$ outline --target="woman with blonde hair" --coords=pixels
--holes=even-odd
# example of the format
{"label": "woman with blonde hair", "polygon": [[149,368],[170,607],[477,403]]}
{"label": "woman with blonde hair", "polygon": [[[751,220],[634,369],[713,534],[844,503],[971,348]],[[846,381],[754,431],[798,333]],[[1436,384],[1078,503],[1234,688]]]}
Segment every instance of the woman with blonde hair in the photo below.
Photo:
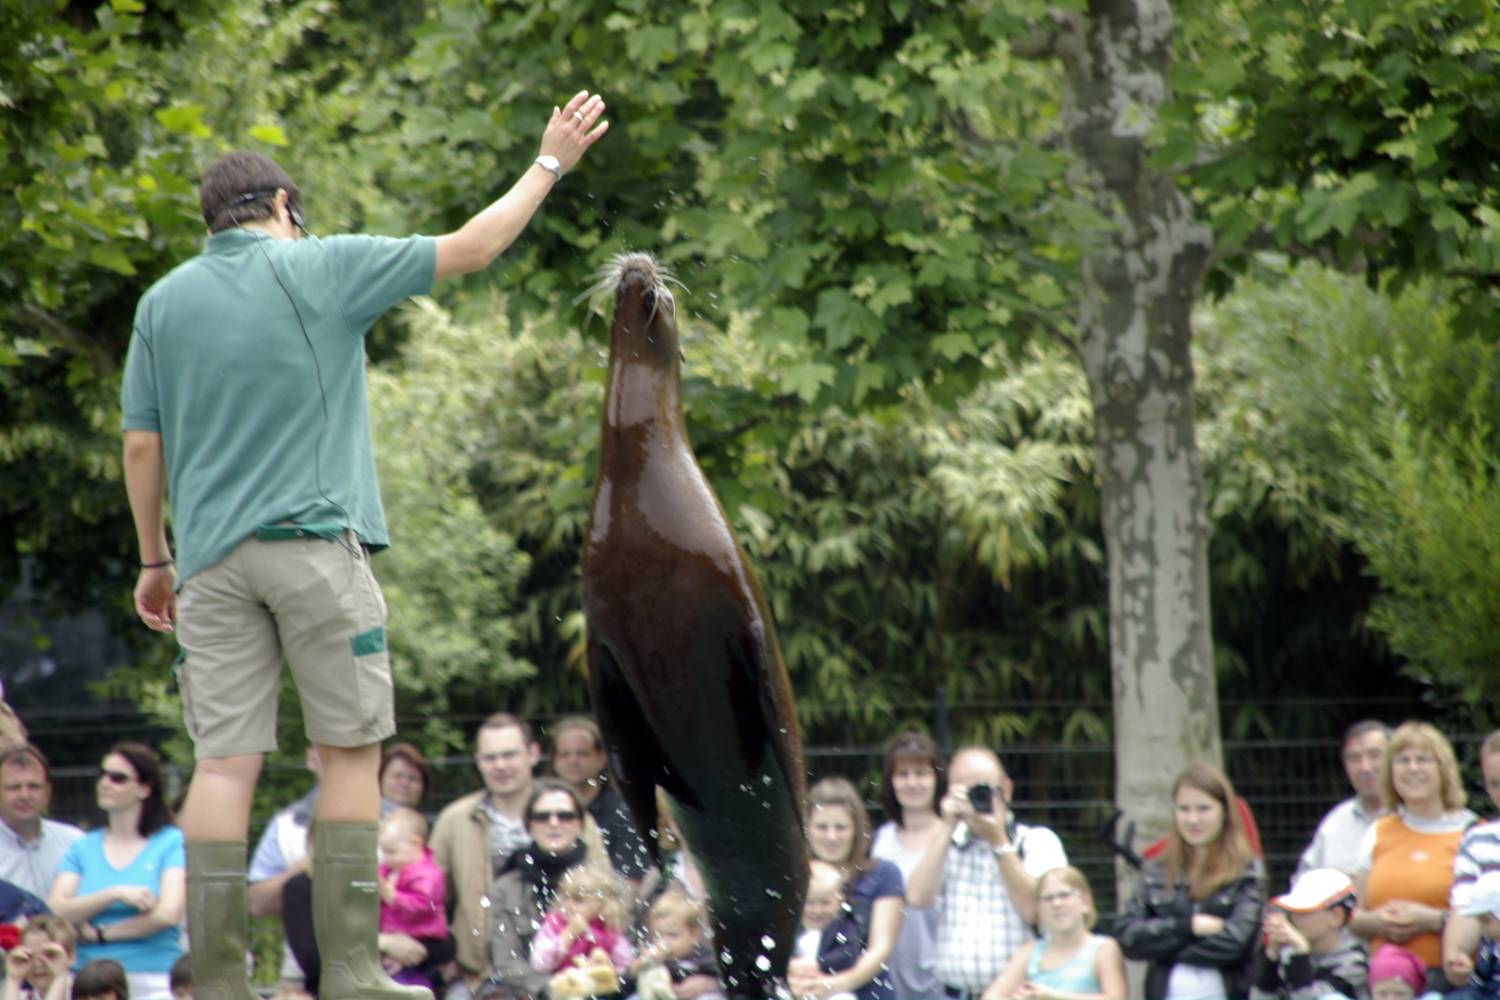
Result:
{"label": "woman with blonde hair", "polygon": [[1126,978],[1122,952],[1115,939],[1091,932],[1098,916],[1087,877],[1074,866],[1062,866],[1045,871],[1038,880],[1038,917],[1042,938],[1025,944],[1010,957],[1004,970],[985,991],[982,1000],[1126,1000]]}
{"label": "woman with blonde hair", "polygon": [[1248,994],[1248,966],[1260,928],[1264,899],[1264,873],[1244,831],[1233,786],[1222,772],[1207,763],[1196,763],[1181,771],[1172,787],[1173,821],[1162,856],[1145,862],[1135,891],[1117,920],[1115,934],[1126,958],[1148,961],[1144,995],[1163,1000],[1221,1000]]}
{"label": "woman with blonde hair", "polygon": [[900,870],[893,862],[871,858],[871,836],[868,812],[854,785],[844,778],[834,777],[819,781],[808,791],[807,833],[812,856],[836,867],[843,878],[845,903],[865,937],[862,953],[852,966],[836,973],[826,968],[801,991],[817,999],[837,993],[854,993],[859,1000],[895,1000],[895,989],[886,966],[900,931],[904,899],[904,885]]}
{"label": "woman with blonde hair", "polygon": [[1452,744],[1434,727],[1425,722],[1408,721],[1394,730],[1381,763],[1381,793],[1387,813],[1374,823],[1361,844],[1355,876],[1361,897],[1348,926],[1356,935],[1367,940],[1372,952],[1383,943],[1397,943],[1419,956],[1429,969],[1429,985],[1440,990],[1447,988],[1441,977],[1442,933],[1447,920],[1449,892],[1453,878],[1453,865],[1462,833],[1477,817],[1464,806],[1465,797]]}

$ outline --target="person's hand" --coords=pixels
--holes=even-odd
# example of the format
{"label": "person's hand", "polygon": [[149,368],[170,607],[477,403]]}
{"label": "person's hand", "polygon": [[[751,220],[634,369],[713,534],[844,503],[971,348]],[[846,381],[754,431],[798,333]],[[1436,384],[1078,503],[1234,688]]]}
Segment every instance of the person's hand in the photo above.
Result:
{"label": "person's hand", "polygon": [[1262,924],[1265,937],[1265,952],[1268,958],[1274,961],[1279,958],[1282,950],[1292,944],[1291,935],[1294,931],[1284,911],[1272,908],[1266,915]]}
{"label": "person's hand", "polygon": [[974,835],[994,846],[999,847],[1009,842],[1005,830],[1005,825],[1008,809],[998,789],[993,792],[991,810],[987,813],[976,811],[970,804],[969,826]]}
{"label": "person's hand", "polygon": [[18,945],[6,953],[5,961],[6,975],[8,979],[12,979],[18,983],[27,978],[32,968],[32,956],[29,950],[22,946]]}
{"label": "person's hand", "polygon": [[1473,957],[1467,953],[1457,952],[1444,955],[1442,966],[1444,973],[1450,985],[1455,986],[1463,986],[1472,974],[1474,970],[1474,964]]}
{"label": "person's hand", "polygon": [[54,978],[67,976],[71,964],[67,952],[62,945],[54,941],[50,941],[40,949],[39,955],[32,959],[33,965],[39,962]]}
{"label": "person's hand", "polygon": [[1399,943],[1409,940],[1425,930],[1425,911],[1432,909],[1406,900],[1390,900],[1374,911],[1381,924],[1382,936]]}
{"label": "person's hand", "polygon": [[378,934],[378,949],[382,955],[396,962],[399,968],[420,965],[427,957],[427,949],[418,941],[409,935],[402,933],[390,932]]}
{"label": "person's hand", "polygon": [[155,907],[158,898],[150,890],[142,886],[121,885],[113,887],[113,893],[115,900],[126,906],[137,910],[143,913],[148,912]]}
{"label": "person's hand", "polygon": [[973,814],[973,809],[968,797],[968,787],[961,785],[950,785],[939,805],[939,812],[942,819],[953,825],[960,821],[968,822]]}
{"label": "person's hand", "polygon": [[1224,920],[1220,917],[1208,914],[1194,914],[1191,919],[1191,931],[1194,936],[1201,937],[1211,936],[1220,932],[1224,926]]}
{"label": "person's hand", "polygon": [[572,912],[567,914],[567,919],[565,927],[565,935],[569,941],[577,938],[588,930],[588,920],[580,913]]}
{"label": "person's hand", "polygon": [[1054,1000],[1063,995],[1049,987],[1024,980],[1016,989],[1012,995],[1012,1000]]}
{"label": "person's hand", "polygon": [[847,992],[840,989],[835,976],[820,975],[804,980],[797,995],[808,1000],[821,1000],[837,992]]}
{"label": "person's hand", "polygon": [[608,131],[608,122],[599,120],[606,107],[602,98],[585,90],[576,94],[561,110],[555,106],[542,138],[539,153],[555,157],[563,173],[571,170],[589,147]]}
{"label": "person's hand", "polygon": [[674,996],[680,1000],[693,1000],[706,994],[717,993],[719,985],[716,976],[701,973],[688,976],[681,981],[673,985],[672,990]]}
{"label": "person's hand", "polygon": [[396,872],[392,872],[379,880],[379,895],[382,902],[389,904],[395,899],[397,892],[397,882],[398,876]]}
{"label": "person's hand", "polygon": [[175,569],[173,564],[161,567],[141,569],[134,592],[134,601],[137,614],[148,627],[156,631],[170,633],[174,628],[176,600],[175,591]]}

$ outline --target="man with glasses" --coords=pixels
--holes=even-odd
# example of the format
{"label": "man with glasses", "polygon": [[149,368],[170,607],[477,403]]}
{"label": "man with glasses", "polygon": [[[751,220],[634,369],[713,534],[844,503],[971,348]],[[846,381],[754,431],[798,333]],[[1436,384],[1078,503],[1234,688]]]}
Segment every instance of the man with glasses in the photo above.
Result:
{"label": "man with glasses", "polygon": [[[474,759],[485,787],[453,802],[438,815],[429,843],[434,859],[447,875],[448,898],[454,902],[452,930],[456,943],[456,959],[461,975],[454,979],[447,996],[453,1000],[469,995],[490,971],[490,894],[493,881],[515,852],[530,843],[524,810],[533,790],[534,772],[542,753],[529,724],[511,713],[496,713],[487,718],[476,733]],[[584,834],[593,850],[603,851],[597,827],[589,821]]]}
{"label": "man with glasses", "polygon": [[50,771],[43,753],[31,743],[22,743],[0,750],[0,881],[9,882],[40,899],[46,899],[62,856],[72,842],[82,836],[83,831],[73,825],[45,818],[51,797]]}
{"label": "man with glasses", "polygon": [[1320,822],[1310,844],[1301,855],[1293,880],[1308,871],[1319,869],[1335,869],[1351,875],[1357,868],[1360,844],[1374,821],[1384,813],[1380,787],[1382,758],[1390,738],[1390,728],[1377,720],[1363,720],[1349,727],[1345,732],[1342,743],[1342,760],[1346,774],[1355,794],[1330,810]]}

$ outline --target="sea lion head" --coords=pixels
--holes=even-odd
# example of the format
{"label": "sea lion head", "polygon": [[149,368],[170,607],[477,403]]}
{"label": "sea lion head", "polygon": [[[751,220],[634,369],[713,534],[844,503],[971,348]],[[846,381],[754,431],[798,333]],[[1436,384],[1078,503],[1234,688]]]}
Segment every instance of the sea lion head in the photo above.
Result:
{"label": "sea lion head", "polygon": [[610,341],[612,353],[627,351],[632,359],[655,360],[671,363],[681,359],[675,312],[675,300],[669,284],[681,284],[648,252],[619,253],[596,274],[594,283],[584,297],[603,296],[612,292],[616,298]]}

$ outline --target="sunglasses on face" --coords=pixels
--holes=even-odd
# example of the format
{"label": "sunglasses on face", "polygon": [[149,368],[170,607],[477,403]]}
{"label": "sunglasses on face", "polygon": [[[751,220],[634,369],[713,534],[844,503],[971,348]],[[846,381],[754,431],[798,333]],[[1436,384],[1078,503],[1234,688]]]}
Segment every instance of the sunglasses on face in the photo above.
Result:
{"label": "sunglasses on face", "polygon": [[130,783],[136,780],[132,775],[124,772],[107,769],[101,769],[99,773],[99,779],[104,780],[112,784],[118,785],[122,785]]}
{"label": "sunglasses on face", "polygon": [[529,821],[539,823],[555,821],[560,823],[573,822],[579,820],[579,812],[571,810],[544,810],[542,811],[534,811],[528,814]]}

